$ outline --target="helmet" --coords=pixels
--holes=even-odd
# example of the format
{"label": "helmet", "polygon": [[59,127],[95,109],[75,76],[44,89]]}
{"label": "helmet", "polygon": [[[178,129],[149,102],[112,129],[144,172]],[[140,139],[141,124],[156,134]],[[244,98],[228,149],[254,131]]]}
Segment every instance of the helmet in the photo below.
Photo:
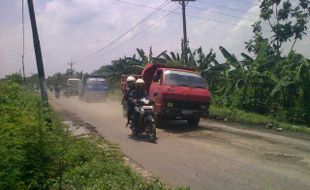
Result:
{"label": "helmet", "polygon": [[136,81],[134,80],[136,79],[132,76],[128,76],[126,80],[126,82]]}
{"label": "helmet", "polygon": [[145,83],[143,79],[137,79],[136,82],[136,84],[144,84]]}

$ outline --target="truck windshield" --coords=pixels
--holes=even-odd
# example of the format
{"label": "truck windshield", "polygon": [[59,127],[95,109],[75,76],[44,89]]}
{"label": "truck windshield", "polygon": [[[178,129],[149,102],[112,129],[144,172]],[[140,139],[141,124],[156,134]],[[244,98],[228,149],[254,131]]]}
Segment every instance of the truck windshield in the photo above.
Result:
{"label": "truck windshield", "polygon": [[103,81],[91,81],[87,83],[87,89],[90,90],[106,90],[107,88],[107,82]]}
{"label": "truck windshield", "polygon": [[80,83],[80,81],[69,81],[68,86],[74,88],[78,88]]}
{"label": "truck windshield", "polygon": [[175,86],[184,86],[198,88],[207,88],[207,86],[206,84],[199,74],[188,72],[172,70],[167,70],[166,69],[165,74],[166,85]]}

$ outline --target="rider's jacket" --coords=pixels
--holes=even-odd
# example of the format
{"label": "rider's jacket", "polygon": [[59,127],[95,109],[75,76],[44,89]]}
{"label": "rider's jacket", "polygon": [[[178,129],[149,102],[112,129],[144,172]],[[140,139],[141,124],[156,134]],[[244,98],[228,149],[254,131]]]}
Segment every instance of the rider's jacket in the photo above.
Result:
{"label": "rider's jacket", "polygon": [[131,88],[127,87],[125,90],[124,96],[123,99],[128,102],[128,97],[129,99],[130,93],[134,90],[135,90],[134,86],[133,88]]}
{"label": "rider's jacket", "polygon": [[147,98],[148,96],[147,92],[144,90],[139,90],[135,89],[133,90],[132,90],[128,97],[128,100],[131,105],[134,105],[135,104],[134,100],[138,100],[142,98]]}

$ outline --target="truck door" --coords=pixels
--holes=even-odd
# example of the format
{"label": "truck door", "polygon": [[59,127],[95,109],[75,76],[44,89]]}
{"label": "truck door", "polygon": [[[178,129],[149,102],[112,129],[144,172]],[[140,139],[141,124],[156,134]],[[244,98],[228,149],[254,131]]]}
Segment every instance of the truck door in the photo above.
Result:
{"label": "truck door", "polygon": [[155,73],[153,77],[149,92],[149,96],[153,98],[155,101],[155,108],[156,112],[159,112],[162,106],[162,97],[163,79],[163,71],[160,69],[158,69]]}

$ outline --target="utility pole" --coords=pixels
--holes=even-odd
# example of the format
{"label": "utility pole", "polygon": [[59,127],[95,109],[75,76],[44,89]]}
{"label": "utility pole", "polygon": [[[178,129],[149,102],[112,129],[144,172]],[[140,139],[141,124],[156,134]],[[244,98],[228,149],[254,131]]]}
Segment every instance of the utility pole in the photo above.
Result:
{"label": "utility pole", "polygon": [[44,104],[48,104],[48,98],[46,90],[45,77],[43,61],[42,56],[40,42],[37,27],[35,14],[34,9],[33,1],[31,0],[26,0],[28,1],[28,5],[29,13],[31,24],[33,36],[33,40],[36,58],[38,72],[40,87],[42,100]]}
{"label": "utility pole", "polygon": [[22,0],[22,69],[24,84],[26,84],[25,71],[24,61],[25,47],[25,34],[24,19],[24,0]]}
{"label": "utility pole", "polygon": [[70,66],[70,70],[73,71],[73,65],[75,65],[75,64],[72,60],[71,58],[71,62],[67,63],[69,64],[66,64]]}
{"label": "utility pole", "polygon": [[183,27],[183,32],[182,49],[182,55],[183,55],[182,57],[185,63],[187,63],[188,58],[187,57],[188,41],[187,36],[186,19],[186,6],[189,1],[196,1],[194,0],[173,0],[171,1],[176,1],[180,3],[182,7],[182,11]]}
{"label": "utility pole", "polygon": [[75,65],[75,64],[72,60],[71,58],[71,62],[70,62],[66,64],[70,66],[70,70],[68,71],[70,71],[70,75],[73,76],[74,74],[73,65]]}

